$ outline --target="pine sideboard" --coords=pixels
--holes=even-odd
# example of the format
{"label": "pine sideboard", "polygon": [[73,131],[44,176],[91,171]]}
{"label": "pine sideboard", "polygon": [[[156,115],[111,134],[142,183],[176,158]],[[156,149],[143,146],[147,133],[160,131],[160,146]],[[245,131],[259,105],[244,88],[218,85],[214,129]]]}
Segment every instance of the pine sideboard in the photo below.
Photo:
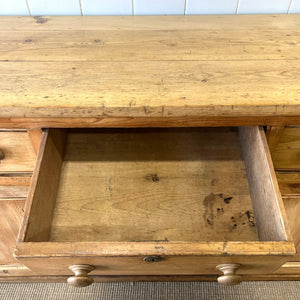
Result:
{"label": "pine sideboard", "polygon": [[256,15],[222,16],[209,16],[74,17],[68,16],[0,17],[0,271],[0,281],[69,281],[70,285],[85,286],[95,281],[148,280],[216,280],[225,285],[237,284],[242,280],[300,280],[300,15]]}

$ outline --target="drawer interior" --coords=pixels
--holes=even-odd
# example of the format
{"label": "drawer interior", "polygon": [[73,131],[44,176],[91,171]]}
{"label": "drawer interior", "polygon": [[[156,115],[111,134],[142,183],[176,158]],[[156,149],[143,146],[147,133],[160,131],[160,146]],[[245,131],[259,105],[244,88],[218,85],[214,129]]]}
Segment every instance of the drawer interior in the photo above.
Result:
{"label": "drawer interior", "polygon": [[112,130],[92,133],[84,132],[72,132],[68,134],[49,240],[56,241],[189,241],[197,242],[205,240],[217,241],[236,240],[258,240],[248,183],[237,130],[233,129],[190,129]]}
{"label": "drawer interior", "polygon": [[31,188],[31,201],[26,207],[28,218],[18,239],[25,242],[110,242],[160,242],[247,241],[285,241],[287,237],[282,201],[271,176],[274,171],[267,160],[262,138],[265,133],[256,127],[247,127],[243,129],[233,128],[179,128],[75,130],[70,131],[55,129],[45,131]]}

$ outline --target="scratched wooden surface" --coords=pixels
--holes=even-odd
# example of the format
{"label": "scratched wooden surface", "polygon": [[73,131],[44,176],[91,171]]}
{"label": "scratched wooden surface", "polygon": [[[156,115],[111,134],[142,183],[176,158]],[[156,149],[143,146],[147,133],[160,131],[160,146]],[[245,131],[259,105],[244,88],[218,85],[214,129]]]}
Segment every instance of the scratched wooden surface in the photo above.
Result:
{"label": "scratched wooden surface", "polygon": [[[299,47],[300,15],[270,15],[244,16],[203,16],[95,17],[0,17],[0,118],[71,117],[75,118],[140,117],[235,116],[268,116],[272,119],[279,116],[300,116],[299,86],[300,76]],[[6,119],[8,126],[17,120]]]}
{"label": "scratched wooden surface", "polygon": [[70,133],[68,139],[52,226],[51,241],[149,241],[153,240],[180,241],[203,241],[258,240],[244,164],[237,131],[226,128],[222,129],[131,130],[127,131],[120,130],[98,133]]}

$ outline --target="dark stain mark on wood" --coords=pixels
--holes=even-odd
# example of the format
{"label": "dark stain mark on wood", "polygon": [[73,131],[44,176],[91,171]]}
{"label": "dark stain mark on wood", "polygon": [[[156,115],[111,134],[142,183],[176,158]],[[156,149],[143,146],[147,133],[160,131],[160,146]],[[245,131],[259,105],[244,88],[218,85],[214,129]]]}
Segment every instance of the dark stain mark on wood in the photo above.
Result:
{"label": "dark stain mark on wood", "polygon": [[104,41],[100,39],[95,39],[94,42],[95,43],[102,45],[104,45]]}
{"label": "dark stain mark on wood", "polygon": [[167,46],[174,47],[175,47],[179,44],[175,41],[173,42],[167,43]]}
{"label": "dark stain mark on wood", "polygon": [[224,209],[223,208],[219,208],[218,206],[217,211],[219,213],[225,212],[224,211]]}
{"label": "dark stain mark on wood", "polygon": [[287,186],[291,189],[300,189],[300,183],[288,183]]}
{"label": "dark stain mark on wood", "polygon": [[154,182],[159,182],[160,180],[160,179],[156,173],[152,174],[147,174],[146,176],[146,180]]}
{"label": "dark stain mark on wood", "polygon": [[224,202],[227,204],[229,204],[233,197],[226,197],[225,199],[224,197]]}
{"label": "dark stain mark on wood", "polygon": [[[241,212],[234,214],[231,218],[232,224],[231,231],[235,229],[239,226],[243,226],[247,225],[252,228],[256,226],[253,212],[249,211],[244,212],[246,213],[241,213]],[[249,220],[248,221],[248,222],[245,221]]]}
{"label": "dark stain mark on wood", "polygon": [[212,226],[213,226],[213,219],[207,219],[206,221],[208,222],[206,223]]}
{"label": "dark stain mark on wood", "polygon": [[4,153],[1,149],[0,151],[0,160],[4,159],[5,157]]}
{"label": "dark stain mark on wood", "polygon": [[45,23],[49,20],[47,18],[39,16],[35,16],[34,18],[36,21],[36,23],[41,24]]}
{"label": "dark stain mark on wood", "polygon": [[208,80],[209,79],[205,78],[200,81],[204,83],[208,82]]}
{"label": "dark stain mark on wood", "polygon": [[251,227],[254,227],[255,226],[255,222],[254,215],[252,212],[248,211],[246,211],[245,213],[246,217],[247,215],[248,221]]}
{"label": "dark stain mark on wood", "polygon": [[25,43],[31,43],[32,41],[32,39],[27,39],[26,38]]}

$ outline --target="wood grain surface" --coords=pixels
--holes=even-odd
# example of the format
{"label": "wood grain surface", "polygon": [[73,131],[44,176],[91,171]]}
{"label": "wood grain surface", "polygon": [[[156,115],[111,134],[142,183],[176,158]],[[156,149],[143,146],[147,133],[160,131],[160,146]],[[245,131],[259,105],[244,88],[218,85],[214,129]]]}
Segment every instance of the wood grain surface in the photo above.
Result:
{"label": "wood grain surface", "polygon": [[282,267],[275,271],[277,272],[274,273],[279,274],[285,274],[283,275],[292,274],[299,274],[300,272],[300,261],[296,262],[297,261],[293,262],[288,262],[283,265],[282,266]]}
{"label": "wood grain surface", "polygon": [[[296,15],[267,15],[265,16],[251,16],[123,17],[2,17],[0,21],[0,118],[6,118],[8,127],[25,118],[80,118],[151,117],[240,117],[256,116],[274,118],[279,117],[300,117],[299,88],[299,39],[300,17]],[[57,128],[58,121],[52,125]],[[285,123],[291,124],[288,118]]]}
{"label": "wood grain surface", "polygon": [[29,190],[28,186],[6,186],[8,185],[2,186],[0,184],[0,200],[3,199],[26,199],[28,194],[28,190]]}
{"label": "wood grain surface", "polygon": [[300,112],[299,94],[300,64],[298,60],[292,61],[280,60],[275,63],[269,60],[262,61],[214,61],[146,61],[140,62],[114,61],[96,62],[92,61],[82,62],[27,62],[0,62],[0,73],[1,77],[0,86],[1,91],[0,98],[0,117],[76,117],[121,117],[128,116],[132,117],[207,116],[257,116],[284,115],[299,116]]}
{"label": "wood grain surface", "polygon": [[69,133],[51,230],[51,241],[136,241],[215,241],[242,240],[249,241],[258,239],[243,159],[241,153],[237,130],[225,129],[166,129],[124,130],[104,131],[100,133]]}
{"label": "wood grain surface", "polygon": [[64,257],[56,255],[52,255],[50,259],[47,257],[25,257],[19,258],[20,262],[25,264],[38,275],[54,275],[58,276],[65,275],[72,275],[69,266],[75,264],[86,264],[93,265],[96,269],[89,274],[92,275],[158,275],[179,275],[220,274],[216,266],[223,263],[237,263],[241,264],[239,271],[240,274],[269,274],[273,272],[287,260],[288,256],[283,255],[271,256],[262,256],[258,254],[254,256],[240,255],[242,256],[193,256],[185,255],[173,256],[164,256],[160,262],[154,263],[148,263],[143,260],[144,256],[131,256],[127,255],[122,257],[118,256],[110,257],[99,256],[91,257],[85,255],[85,257],[73,256]]}
{"label": "wood grain surface", "polygon": [[28,172],[24,173],[0,173],[0,187],[1,185],[4,189],[4,186],[8,187],[17,186],[29,186],[30,184],[30,183],[32,172]]}
{"label": "wood grain surface", "polygon": [[0,202],[0,260],[0,264],[6,264],[17,263],[13,255],[14,249],[16,245],[17,236],[18,234],[24,207],[25,201],[24,199],[20,200],[7,200],[1,199]]}
{"label": "wood grain surface", "polygon": [[65,131],[57,129],[52,131],[45,130],[43,134],[30,187],[28,198],[26,202],[24,215],[17,240],[39,240],[39,241],[48,239],[50,233],[53,211],[55,204],[57,189],[59,182],[65,142]]}
{"label": "wood grain surface", "polygon": [[276,174],[282,197],[287,198],[293,197],[294,198],[298,197],[300,201],[300,172],[285,172],[277,171]]}
{"label": "wood grain surface", "polygon": [[4,156],[0,161],[0,173],[32,172],[36,157],[26,131],[21,132],[3,131],[0,130],[0,149]]}
{"label": "wood grain surface", "polygon": [[0,118],[0,127],[12,129],[13,128],[35,129],[44,128],[93,128],[97,127],[106,128],[123,128],[152,127],[156,128],[160,127],[217,127],[240,126],[250,126],[259,125],[263,126],[272,125],[282,125],[289,124],[300,125],[300,118],[296,116],[254,116],[250,117],[240,116],[230,117],[200,116],[184,116],[182,117],[119,117],[111,118],[113,117],[81,118],[51,118],[47,117],[39,118]]}
{"label": "wood grain surface", "polygon": [[291,198],[284,199],[285,208],[289,225],[293,239],[297,252],[297,254],[293,257],[292,261],[298,261],[300,264],[300,230],[299,232],[300,224],[300,201],[299,197],[294,198],[290,197]]}
{"label": "wood grain surface", "polygon": [[272,153],[272,157],[274,164],[275,169],[280,170],[296,171],[300,171],[300,126],[295,126],[291,127],[285,127],[281,134],[276,147]]}

